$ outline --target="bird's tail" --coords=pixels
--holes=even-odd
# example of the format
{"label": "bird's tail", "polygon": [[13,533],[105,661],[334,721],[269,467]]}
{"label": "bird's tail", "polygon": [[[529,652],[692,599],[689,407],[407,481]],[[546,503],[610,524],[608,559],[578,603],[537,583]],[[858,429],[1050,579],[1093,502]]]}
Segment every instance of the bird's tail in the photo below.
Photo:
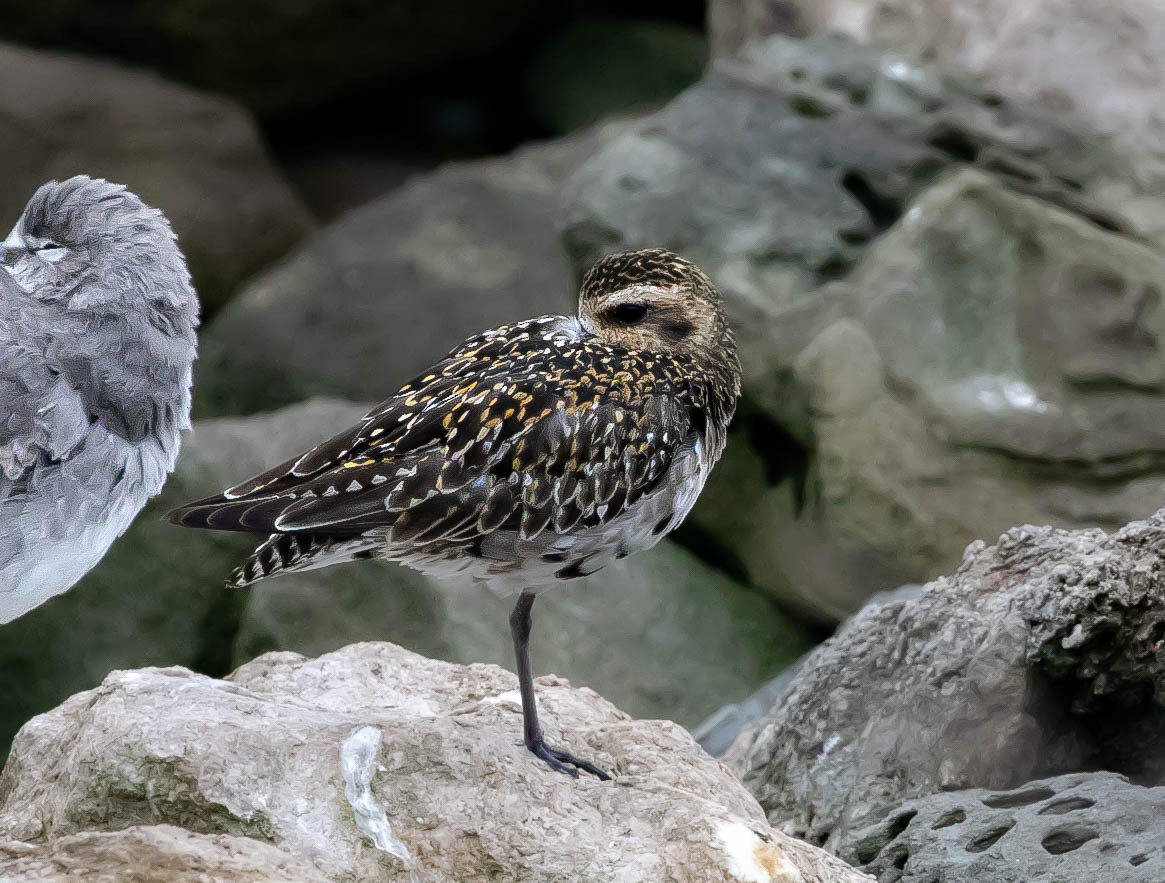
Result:
{"label": "bird's tail", "polygon": [[350,561],[374,557],[377,539],[364,537],[336,537],[304,534],[282,533],[272,535],[256,549],[246,561],[233,571],[227,582],[228,586],[239,588],[246,587],[261,579],[286,573],[300,572]]}

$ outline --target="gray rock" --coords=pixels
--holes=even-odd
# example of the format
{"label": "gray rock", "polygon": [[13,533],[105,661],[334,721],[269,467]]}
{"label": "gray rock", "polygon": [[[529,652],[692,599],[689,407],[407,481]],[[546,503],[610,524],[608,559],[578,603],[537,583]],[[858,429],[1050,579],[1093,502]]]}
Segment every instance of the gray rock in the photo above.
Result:
{"label": "gray rock", "polygon": [[1108,536],[1098,529],[1071,532],[1045,527],[1016,527],[1001,536],[996,546],[973,543],[957,573],[929,584],[918,599],[885,603],[864,610],[810,656],[767,719],[732,749],[732,764],[767,811],[770,821],[788,832],[834,848],[908,799],[942,791],[975,788],[1010,789],[1039,777],[1099,768],[1123,773],[1146,785],[1165,781],[1165,663],[1159,648],[1165,629],[1165,510]]}
{"label": "gray rock", "polygon": [[[743,700],[723,706],[692,729],[693,736],[709,754],[731,763],[729,750],[742,734],[754,730],[774,708],[780,704],[786,692],[795,682],[796,677],[806,657],[802,657],[793,662],[778,675]],[[893,590],[876,594],[865,603],[867,607],[913,599],[921,595],[923,585],[907,584]],[[741,743],[747,742],[752,737],[746,737]]]}
{"label": "gray rock", "polygon": [[563,179],[611,134],[597,131],[521,150],[503,159],[450,165],[340,218],[299,249],[288,259],[250,284],[203,334],[195,407],[202,415],[253,412],[319,394],[341,395],[360,400],[379,400],[466,337],[497,324],[575,308],[574,277],[553,228]]}
{"label": "gray rock", "polygon": [[801,8],[795,0],[709,0],[706,9],[706,20],[711,53],[714,58],[727,57],[739,54],[751,45],[773,35],[803,36],[806,28],[805,20],[812,10]]}
{"label": "gray rock", "polygon": [[251,117],[227,99],[192,91],[147,73],[77,56],[38,52],[0,43],[0,113],[6,122],[0,129],[0,161],[5,169],[6,187],[0,201],[0,220],[14,224],[29,193],[46,180],[84,173],[122,183],[168,215],[185,251],[205,313],[215,312],[239,282],[284,253],[310,230],[311,218],[269,160]]}
{"label": "gray rock", "polygon": [[1032,781],[1015,790],[1001,792],[979,789],[938,794],[905,803],[892,811],[885,820],[859,833],[841,847],[841,854],[859,862],[882,883],[980,883],[1093,883],[1099,879],[1130,883],[1160,883],[1165,877],[1165,788],[1144,788],[1112,773],[1088,773]]}
{"label": "gray rock", "polygon": [[[175,476],[100,566],[72,592],[0,630],[0,735],[3,745],[30,716],[48,709],[71,693],[97,684],[111,669],[179,663],[221,673],[269,649],[291,649],[316,655],[357,640],[388,639],[425,653],[460,662],[491,662],[513,667],[507,615],[513,603],[477,586],[440,585],[404,568],[371,561],[267,580],[248,592],[225,589],[223,580],[256,542],[251,538],[206,531],[182,531],[162,521],[161,514],[176,505],[212,493],[301,450],[357,419],[367,406],[335,400],[316,400],[257,417],[200,421],[186,442]],[[769,600],[717,572],[677,544],[670,542],[541,598],[534,611],[533,661],[537,672],[561,674],[606,693],[637,716],[665,717],[690,726],[720,705],[746,696],[810,647],[808,639],[782,616]]]}
{"label": "gray rock", "polygon": [[549,772],[520,744],[516,678],[492,666],[459,666],[427,659],[389,644],[360,644],[311,661],[292,653],[268,654],[221,682],[177,668],[119,672],[24,727],[0,778],[0,830],[35,847],[87,831],[109,831],[137,825],[178,825],[199,834],[255,838],[314,868],[326,879],[555,881],[718,880],[847,883],[870,879],[826,854],[768,827],[759,806],[725,768],[702,752],[685,731],[671,723],[634,721],[589,690],[575,690],[559,679],[540,679],[538,689],[547,734],[595,757],[617,776],[612,784]]}
{"label": "gray rock", "polygon": [[[890,53],[908,63],[926,59],[949,68],[971,71],[1000,96],[1039,103],[1054,109],[1078,131],[1091,132],[1094,143],[1126,156],[1136,172],[1131,180],[1111,182],[1104,199],[1111,205],[1123,204],[1123,212],[1150,240],[1165,244],[1165,210],[1161,207],[1165,186],[1165,142],[1160,135],[1165,123],[1165,60],[1158,48],[1165,42],[1165,8],[1152,0],[1120,0],[1098,4],[1080,0],[1028,0],[1021,8],[1007,0],[798,0],[807,29],[843,32]],[[776,0],[753,0],[765,8],[786,6]]]}
{"label": "gray rock", "polygon": [[317,883],[326,879],[309,863],[298,861],[280,850],[255,839],[217,834],[199,834],[169,825],[137,826],[111,832],[83,832],[42,842],[36,845],[0,840],[0,880],[27,883],[61,883],[83,879],[97,883],[114,883],[133,879],[134,883],[275,883]]}
{"label": "gray rock", "polygon": [[1116,527],[1155,510],[1165,486],[1161,440],[1162,382],[1160,256],[1135,237],[1112,230],[1125,222],[1102,209],[1108,181],[1131,174],[1111,152],[1095,149],[1040,109],[1005,102],[927,69],[893,61],[838,37],[798,42],[776,37],[751,48],[747,60],[723,62],[663,111],[636,124],[585,163],[569,182],[564,234],[580,264],[607,250],[659,242],[689,254],[708,269],[724,292],[741,341],[746,396],[725,461],[711,480],[695,521],[708,548],[741,577],[813,619],[837,623],[875,592],[935,577],[955,566],[966,543],[1021,522]]}
{"label": "gray rock", "polygon": [[801,41],[773,38],[754,48],[747,61],[716,62],[703,79],[660,112],[641,120],[592,155],[568,181],[562,231],[576,263],[584,265],[605,252],[660,243],[690,256],[707,269],[725,295],[740,338],[748,396],[774,414],[796,413],[784,377],[806,336],[828,314],[829,298],[811,290],[849,273],[871,241],[903,216],[910,201],[945,169],[971,158],[980,167],[996,169],[1013,185],[1074,207],[1082,202],[1074,189],[1107,173],[1114,159],[1036,109],[1011,107],[928,68],[889,64],[877,53],[839,37]]}
{"label": "gray rock", "polygon": [[794,681],[795,676],[803,662],[803,658],[793,663],[779,675],[766,683],[758,690],[741,701],[723,706],[692,729],[692,735],[705,751],[714,757],[722,759],[741,735],[765,717],[781,700]]}

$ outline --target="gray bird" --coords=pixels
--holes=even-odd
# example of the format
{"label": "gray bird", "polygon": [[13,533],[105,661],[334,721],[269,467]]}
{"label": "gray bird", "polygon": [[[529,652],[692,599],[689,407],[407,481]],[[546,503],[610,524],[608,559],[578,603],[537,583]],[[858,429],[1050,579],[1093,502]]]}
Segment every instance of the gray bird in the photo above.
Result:
{"label": "gray bird", "polygon": [[0,476],[0,623],[8,622],[72,586],[97,563],[150,497],[158,493],[177,458],[181,432],[188,428],[198,304],[182,254],[167,219],[122,186],[82,175],[39,187],[0,249]]}
{"label": "gray bird", "polygon": [[610,562],[654,545],[687,516],[721,452],[741,388],[735,341],[712,282],[696,265],[660,248],[606,256],[583,279],[577,317],[549,316],[500,327],[469,339],[350,428],[308,452],[222,493],[170,513],[178,525],[270,534],[232,579],[240,587],[268,576],[364,558],[395,560],[439,578],[463,571],[503,591],[520,593],[511,621],[523,707],[525,745],[557,771],[609,777],[593,764],[545,742],[538,720],[528,654],[531,608],[537,591],[599,570]]}

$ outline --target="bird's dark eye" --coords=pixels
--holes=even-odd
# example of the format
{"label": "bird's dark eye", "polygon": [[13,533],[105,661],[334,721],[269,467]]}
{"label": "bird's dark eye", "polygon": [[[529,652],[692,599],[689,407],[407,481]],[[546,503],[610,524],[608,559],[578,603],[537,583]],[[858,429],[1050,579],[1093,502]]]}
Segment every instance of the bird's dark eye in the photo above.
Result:
{"label": "bird's dark eye", "polygon": [[606,314],[611,320],[624,325],[636,325],[647,316],[648,308],[646,304],[638,303],[621,303],[609,309]]}
{"label": "bird's dark eye", "polygon": [[38,251],[42,251],[63,248],[58,243],[50,240],[44,242],[35,249]]}

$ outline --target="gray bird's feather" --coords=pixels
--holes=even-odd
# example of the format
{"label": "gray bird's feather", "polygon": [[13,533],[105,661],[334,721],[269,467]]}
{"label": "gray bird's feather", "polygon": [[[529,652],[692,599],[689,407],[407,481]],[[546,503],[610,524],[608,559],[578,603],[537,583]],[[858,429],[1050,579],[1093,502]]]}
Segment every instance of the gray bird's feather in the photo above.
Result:
{"label": "gray bird's feather", "polygon": [[67,589],[96,564],[149,498],[160,490],[177,457],[181,430],[189,428],[190,389],[198,308],[183,258],[165,218],[120,186],[82,176],[40,187],[4,243],[0,280],[0,624],[9,621]]}

